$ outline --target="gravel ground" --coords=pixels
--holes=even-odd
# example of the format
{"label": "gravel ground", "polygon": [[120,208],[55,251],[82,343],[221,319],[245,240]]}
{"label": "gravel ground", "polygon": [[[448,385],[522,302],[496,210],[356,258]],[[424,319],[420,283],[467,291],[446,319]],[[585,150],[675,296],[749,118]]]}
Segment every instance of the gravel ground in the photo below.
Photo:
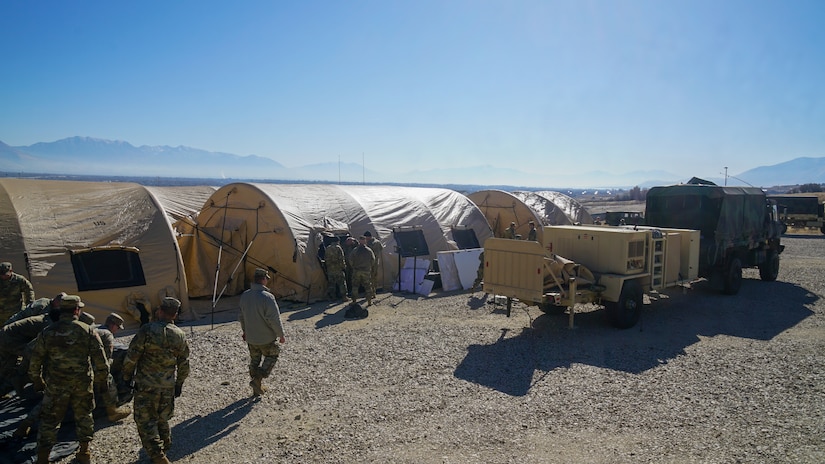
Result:
{"label": "gravel ground", "polygon": [[[224,299],[217,314],[183,326],[190,340],[192,373],[175,408],[171,461],[199,463],[334,463],[393,462],[397,463],[652,462],[692,463],[770,462],[825,463],[825,306],[822,300],[825,270],[825,237],[814,235],[788,236],[777,283],[760,282],[757,270],[747,270],[741,293],[733,297],[716,294],[700,283],[686,293],[675,291],[645,307],[640,324],[630,330],[617,330],[605,323],[603,311],[585,307],[576,317],[576,328],[568,329],[566,315],[545,315],[536,308],[516,304],[510,318],[482,292],[437,294],[428,297],[383,293],[367,320],[343,319],[344,306],[319,303],[308,307],[282,304],[287,340],[264,397],[252,400],[246,367],[248,354],[233,309],[237,299]],[[132,417],[116,425],[102,424],[92,448],[96,462],[146,463]]]}

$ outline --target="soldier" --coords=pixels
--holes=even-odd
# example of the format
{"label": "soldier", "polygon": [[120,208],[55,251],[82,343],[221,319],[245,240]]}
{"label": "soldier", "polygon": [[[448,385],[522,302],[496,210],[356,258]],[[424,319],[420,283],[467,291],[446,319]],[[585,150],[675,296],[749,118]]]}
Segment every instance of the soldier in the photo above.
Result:
{"label": "soldier", "polygon": [[352,252],[358,245],[357,240],[351,236],[347,236],[343,246],[342,246],[344,253],[346,264],[345,275],[346,273],[346,280],[348,291],[347,296],[351,296],[352,292],[352,267],[349,259]]}
{"label": "soldier", "polygon": [[477,270],[477,276],[473,283],[472,290],[474,291],[478,288],[480,288],[483,282],[484,258],[484,253],[483,251],[478,255],[479,263]]}
{"label": "soldier", "polygon": [[371,276],[371,282],[375,293],[379,289],[378,273],[381,263],[381,259],[383,252],[383,246],[380,241],[375,239],[372,235],[370,231],[366,231],[364,235],[367,239],[367,246],[373,251],[375,258],[375,262]]}
{"label": "soldier", "polygon": [[63,291],[53,298],[39,298],[28,304],[25,308],[11,316],[8,320],[5,321],[4,326],[9,324],[29,317],[43,314],[47,314],[52,310],[59,309],[61,300],[66,294]]}
{"label": "soldier", "polygon": [[359,292],[359,287],[363,285],[366,294],[367,306],[371,305],[372,301],[375,296],[374,289],[371,282],[373,269],[375,265],[375,259],[373,251],[366,246],[366,236],[360,236],[358,245],[350,255],[349,261],[352,267],[352,302],[356,304]]}
{"label": "soldier", "polygon": [[251,379],[250,383],[254,396],[263,395],[267,389],[262,383],[262,379],[269,377],[276,363],[280,353],[280,347],[278,343],[285,344],[285,336],[278,305],[275,297],[265,286],[270,277],[265,269],[257,268],[254,274],[254,281],[250,288],[242,294],[239,303],[240,308],[239,319],[242,330],[242,338],[247,344],[250,355],[249,371]]}
{"label": "soldier", "polygon": [[34,291],[31,283],[23,276],[12,271],[12,266],[10,262],[2,262],[0,265],[0,321],[5,321],[11,316],[22,310],[26,306],[34,301]]}
{"label": "soldier", "polygon": [[17,373],[17,360],[23,353],[27,344],[36,339],[39,333],[53,322],[47,315],[43,314],[20,320],[5,326],[0,331],[0,380],[8,381],[11,385],[3,385],[3,393],[7,392],[10,387],[16,391],[18,396],[22,396],[24,387],[27,382],[27,376]]}
{"label": "soldier", "polygon": [[343,250],[340,245],[340,241],[339,237],[335,236],[331,238],[331,244],[327,246],[325,252],[328,283],[328,295],[330,299],[339,301],[345,298],[347,294],[347,287],[345,270],[346,268],[346,262]]}
{"label": "soldier", "polygon": [[509,227],[505,230],[505,233],[504,238],[512,239],[516,239],[517,237],[516,230],[516,226],[515,222],[511,222]]}
{"label": "soldier", "polygon": [[134,379],[135,386],[134,407],[134,417],[142,444],[153,464],[170,463],[166,455],[172,444],[170,427],[168,422],[174,414],[174,399],[181,395],[183,384],[190,372],[189,357],[189,347],[183,331],[173,323],[181,306],[180,301],[172,297],[164,297],[156,314],[157,319],[141,326],[131,342],[123,366],[123,379],[128,382]]}
{"label": "soldier", "polygon": [[[107,418],[112,422],[117,422],[127,417],[132,411],[128,405],[119,406],[117,386],[111,374],[112,359],[114,344],[114,335],[122,326],[123,319],[115,313],[110,314],[107,318],[105,326],[96,326],[94,316],[86,312],[81,312],[79,319],[94,328],[102,343],[110,373],[107,380],[107,386],[106,390],[100,392],[100,398],[105,408],[107,414]],[[116,326],[113,316],[120,320],[120,327]]]}
{"label": "soldier", "polygon": [[534,221],[529,221],[530,230],[529,231],[527,240],[532,241],[537,241],[537,229],[536,229]]}
{"label": "soldier", "polygon": [[59,320],[45,329],[38,335],[32,352],[29,370],[29,376],[37,390],[45,389],[41,414],[41,424],[38,435],[37,464],[48,464],[51,449],[57,440],[57,432],[70,404],[74,414],[78,440],[80,444],[76,457],[77,463],[91,463],[90,443],[94,433],[94,422],[92,414],[94,407],[94,382],[105,382],[109,373],[101,341],[92,328],[77,319],[84,305],[78,295],[66,295],[61,301]]}

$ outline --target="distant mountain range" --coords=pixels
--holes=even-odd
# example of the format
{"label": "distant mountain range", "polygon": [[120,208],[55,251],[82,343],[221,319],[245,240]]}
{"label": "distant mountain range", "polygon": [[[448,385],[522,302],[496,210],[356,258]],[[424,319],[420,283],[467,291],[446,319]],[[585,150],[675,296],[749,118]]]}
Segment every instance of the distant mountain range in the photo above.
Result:
{"label": "distant mountain range", "polygon": [[[644,188],[683,182],[689,179],[664,171],[635,171],[623,173],[589,172],[574,177],[568,176],[555,180],[563,185],[545,185],[554,181],[543,174],[485,165],[466,166],[459,169],[414,170],[400,176],[393,176],[368,169],[358,163],[330,163],[310,164],[296,168],[288,168],[274,160],[254,155],[242,156],[228,153],[214,152],[183,146],[133,146],[127,142],[97,139],[88,137],[71,137],[53,142],[42,142],[27,146],[10,146],[0,141],[0,171],[11,173],[37,173],[75,175],[128,176],[287,181],[307,181],[357,183],[397,183],[431,185],[480,184],[479,179],[494,179],[497,184],[511,186],[558,188],[574,187],[603,188],[630,188],[637,186]],[[825,183],[825,157],[817,158],[799,158],[771,166],[762,166],[728,177],[728,185],[750,185],[764,187],[813,183]],[[709,178],[720,185],[725,182],[725,178]]]}

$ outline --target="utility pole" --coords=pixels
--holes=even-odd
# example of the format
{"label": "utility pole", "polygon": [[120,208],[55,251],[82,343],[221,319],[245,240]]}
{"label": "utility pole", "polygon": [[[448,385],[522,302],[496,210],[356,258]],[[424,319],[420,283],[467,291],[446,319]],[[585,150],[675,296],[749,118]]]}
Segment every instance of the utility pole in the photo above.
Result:
{"label": "utility pole", "polygon": [[728,167],[726,166],[724,167],[725,171],[725,176],[724,183],[725,187],[727,185],[728,173]]}

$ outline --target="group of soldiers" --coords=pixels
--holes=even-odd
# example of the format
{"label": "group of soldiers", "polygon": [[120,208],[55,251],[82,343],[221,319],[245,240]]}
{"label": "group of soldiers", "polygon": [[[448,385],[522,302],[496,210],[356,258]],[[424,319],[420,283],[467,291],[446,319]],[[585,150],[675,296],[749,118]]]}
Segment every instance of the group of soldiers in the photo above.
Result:
{"label": "group of soldiers", "polygon": [[[516,223],[512,221],[507,229],[506,228],[502,238],[513,239],[520,239],[523,237],[521,235],[516,233]],[[537,230],[535,224],[532,220],[528,222],[529,228],[527,240],[530,241],[537,241]]]}
{"label": "group of soldiers", "polygon": [[367,306],[373,305],[379,282],[379,271],[383,249],[383,245],[373,237],[370,231],[366,232],[356,240],[351,236],[347,236],[342,247],[339,236],[333,236],[324,251],[324,261],[328,283],[328,297],[332,300],[345,300],[348,296],[354,304],[358,301],[361,286],[364,288]]}
{"label": "group of soldiers", "polygon": [[[83,311],[85,305],[79,296],[61,293],[52,298],[35,299],[33,285],[23,276],[13,272],[11,263],[3,262],[0,266],[0,319],[5,322],[0,332],[0,380],[4,382],[1,393],[6,396],[13,390],[21,397],[27,395],[26,385],[30,383],[36,395],[42,394],[42,399],[19,424],[13,436],[26,437],[39,421],[37,441],[37,463],[48,463],[51,450],[57,440],[57,434],[68,408],[73,410],[79,447],[76,456],[78,463],[91,463],[90,445],[94,432],[94,410],[97,403],[102,405],[110,421],[119,421],[131,414],[133,410],[126,403],[134,397],[134,417],[142,444],[153,463],[169,463],[165,453],[171,445],[171,432],[168,422],[174,411],[174,398],[181,394],[183,384],[189,373],[189,351],[184,332],[173,324],[181,305],[179,300],[169,297],[163,299],[152,321],[141,326],[128,348],[117,350],[125,354],[120,365],[115,362],[115,335],[124,328],[124,320],[116,313],[110,314],[102,325],[97,326],[92,315]],[[120,402],[119,384],[128,386],[127,399]],[[113,373],[118,375],[120,382],[114,380]]]}

